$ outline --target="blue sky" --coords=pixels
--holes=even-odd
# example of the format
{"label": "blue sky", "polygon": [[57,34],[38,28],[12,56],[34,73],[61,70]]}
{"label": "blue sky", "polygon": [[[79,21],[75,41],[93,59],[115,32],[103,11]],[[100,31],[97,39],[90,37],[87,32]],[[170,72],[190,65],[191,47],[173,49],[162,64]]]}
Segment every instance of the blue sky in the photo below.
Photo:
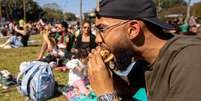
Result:
{"label": "blue sky", "polygon": [[193,4],[195,2],[201,1],[201,0],[192,0]]}
{"label": "blue sky", "polygon": [[[37,1],[41,6],[48,3],[57,3],[60,7],[61,9],[67,12],[71,12],[77,14],[75,15],[79,15],[80,10],[79,6],[80,8],[80,0],[35,0],[33,1]],[[87,12],[93,10],[96,6],[96,0],[83,0],[83,12]]]}
{"label": "blue sky", "polygon": [[[80,0],[35,0],[33,1],[37,1],[41,6],[48,3],[57,3],[60,7],[61,9],[67,12],[71,12],[77,14],[75,15],[79,15],[80,9],[79,11]],[[96,6],[96,0],[83,0],[83,11],[86,12],[93,10]],[[201,1],[201,0],[192,0],[192,3],[196,2]]]}

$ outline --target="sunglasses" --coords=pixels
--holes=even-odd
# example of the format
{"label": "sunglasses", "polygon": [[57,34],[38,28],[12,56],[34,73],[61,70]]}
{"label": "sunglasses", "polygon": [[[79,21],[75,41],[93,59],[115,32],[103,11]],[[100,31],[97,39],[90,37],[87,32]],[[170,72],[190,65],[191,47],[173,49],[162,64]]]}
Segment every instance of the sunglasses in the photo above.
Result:
{"label": "sunglasses", "polygon": [[82,28],[86,29],[90,29],[90,27],[85,27],[85,26]]}
{"label": "sunglasses", "polygon": [[100,33],[103,33],[107,31],[107,30],[111,30],[115,28],[124,24],[125,24],[131,20],[127,20],[110,26],[104,25],[99,25],[95,26],[95,30]]}
{"label": "sunglasses", "polygon": [[113,29],[124,24],[125,24],[131,20],[127,20],[122,22],[109,26],[103,25],[94,26],[96,27],[94,28],[96,32],[100,35],[101,39],[103,42],[104,43],[105,43],[104,39],[104,35],[103,35],[105,32]]}

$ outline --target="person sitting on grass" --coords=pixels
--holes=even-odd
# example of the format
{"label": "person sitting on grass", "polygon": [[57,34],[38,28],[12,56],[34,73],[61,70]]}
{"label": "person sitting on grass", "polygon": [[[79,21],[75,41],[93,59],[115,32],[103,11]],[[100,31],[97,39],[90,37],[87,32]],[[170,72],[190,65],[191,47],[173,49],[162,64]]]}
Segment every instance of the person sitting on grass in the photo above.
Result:
{"label": "person sitting on grass", "polygon": [[85,79],[87,75],[86,73],[87,67],[87,50],[86,52],[78,53],[76,57],[68,62],[67,61],[66,67],[70,69],[69,76],[69,80],[68,84],[71,85],[76,86],[80,89],[81,93],[85,93],[83,94],[88,95],[89,91],[85,89],[82,89],[83,84],[84,86],[83,79]]}
{"label": "person sitting on grass", "polygon": [[[39,54],[37,58],[37,60],[43,59],[42,58],[46,51],[50,52],[51,50],[52,52],[53,46],[63,50],[65,47],[66,49],[67,42],[65,41],[69,39],[68,38],[66,35],[65,31],[68,26],[69,25],[65,22],[62,22],[62,23],[57,26],[56,24],[55,27],[56,28],[54,28],[51,26],[47,27],[49,26],[46,26],[45,30],[47,30],[46,32],[48,33],[44,34],[44,30],[42,31],[40,32],[42,32],[43,40],[44,40]],[[52,30],[54,29],[54,31]]]}
{"label": "person sitting on grass", "polygon": [[[69,77],[68,79],[68,83],[66,87],[63,87],[63,91],[60,91],[69,99],[70,99],[75,96],[79,96],[83,94],[83,95],[88,96],[90,94],[90,90],[86,87],[86,82],[89,81],[85,78],[87,78],[87,72],[86,74],[87,68],[87,56],[88,54],[86,50],[85,52],[79,53],[74,57],[75,58],[71,60],[66,63],[66,68],[70,69],[68,77]],[[73,93],[72,95],[70,90],[69,92],[68,90],[73,87]],[[65,88],[67,89],[64,89]]]}
{"label": "person sitting on grass", "polygon": [[[55,37],[55,32],[51,29],[55,29],[50,27],[52,26],[46,25],[43,31],[41,31],[41,33],[43,37],[43,41],[44,41],[42,45],[40,55],[41,55],[39,59],[37,59],[37,60],[49,63],[54,67],[59,66],[57,65],[61,65],[61,62],[58,62],[58,60],[62,60],[61,59],[64,55],[64,53],[59,49],[58,48],[56,45],[56,41],[54,37]],[[48,51],[48,55],[43,58],[45,51],[46,50]]]}
{"label": "person sitting on grass", "polygon": [[6,49],[13,48],[26,47],[28,45],[28,41],[29,37],[28,30],[29,27],[25,25],[25,23],[21,20],[20,19],[19,26],[20,27],[16,26],[14,28],[15,33],[16,31],[16,35],[11,36],[6,42],[1,45],[0,46],[2,48]]}

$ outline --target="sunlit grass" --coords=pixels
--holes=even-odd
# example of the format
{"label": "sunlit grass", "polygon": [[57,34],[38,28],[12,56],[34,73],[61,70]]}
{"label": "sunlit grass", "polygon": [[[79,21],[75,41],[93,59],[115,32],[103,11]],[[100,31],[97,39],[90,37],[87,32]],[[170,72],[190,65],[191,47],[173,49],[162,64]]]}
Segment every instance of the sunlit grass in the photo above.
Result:
{"label": "sunlit grass", "polygon": [[[22,48],[14,49],[0,49],[0,70],[6,69],[10,72],[16,77],[19,72],[19,66],[21,62],[26,61],[30,61],[35,60],[39,51],[41,46],[39,45],[37,46],[30,46]],[[26,97],[21,96],[18,92],[16,88],[16,86],[12,86],[14,87],[7,89],[9,90],[5,90],[0,87],[0,101],[25,101]],[[65,84],[67,81],[67,73],[63,73],[54,71],[56,81],[60,84]],[[65,97],[61,95],[60,96],[53,98],[47,101],[65,101]],[[40,35],[34,35],[29,39],[40,40],[41,40]],[[7,39],[0,39],[0,43],[2,43]]]}

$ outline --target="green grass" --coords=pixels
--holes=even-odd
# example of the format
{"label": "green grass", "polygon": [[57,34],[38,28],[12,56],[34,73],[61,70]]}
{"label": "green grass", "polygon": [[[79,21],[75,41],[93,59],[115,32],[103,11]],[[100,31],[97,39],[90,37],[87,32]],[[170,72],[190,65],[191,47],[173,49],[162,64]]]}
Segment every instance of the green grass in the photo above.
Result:
{"label": "green grass", "polygon": [[[42,46],[38,45],[40,46],[30,46],[22,48],[14,49],[4,49],[0,48],[0,70],[6,69],[10,72],[16,77],[19,72],[19,66],[21,62],[26,61],[31,61],[36,59],[38,52],[39,54],[40,48]],[[5,90],[0,87],[0,101],[25,101],[26,97],[21,96],[16,89],[16,86],[14,86],[6,90]],[[55,78],[58,83],[61,84],[65,84],[67,81],[67,73],[63,73],[54,71]],[[62,95],[55,97],[47,101],[64,101],[66,100],[64,96]],[[29,38],[32,39],[37,40],[41,40],[41,36],[39,35],[33,35]],[[0,39],[0,43],[2,43],[7,39]]]}

